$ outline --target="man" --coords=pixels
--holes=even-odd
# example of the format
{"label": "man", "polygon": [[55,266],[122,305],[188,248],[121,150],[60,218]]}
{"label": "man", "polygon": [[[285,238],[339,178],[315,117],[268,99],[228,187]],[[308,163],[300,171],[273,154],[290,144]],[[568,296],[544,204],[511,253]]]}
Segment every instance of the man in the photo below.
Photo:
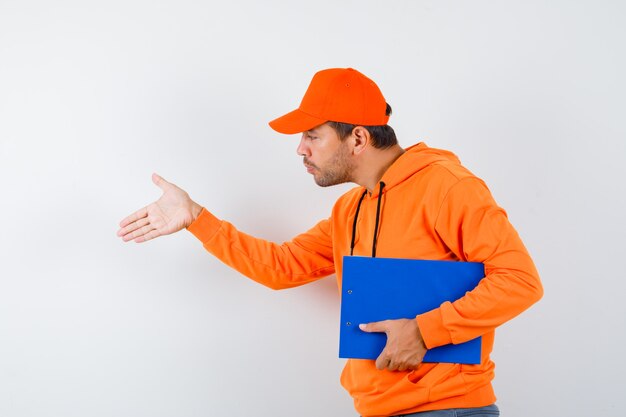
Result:
{"label": "man", "polygon": [[[387,125],[391,110],[376,84],[358,71],[349,68],[324,70],[315,74],[298,109],[270,122],[272,128],[283,134],[303,133],[297,151],[318,185],[323,187],[351,181],[359,186],[338,199],[329,218],[320,222],[310,230],[281,245],[242,234],[229,223],[220,220],[190,198],[184,191],[155,174],[152,181],[164,191],[161,199],[122,220],[118,234],[126,241],[142,242],[186,228],[200,240],[208,251],[243,274],[273,289],[295,287],[336,272],[339,285],[342,277],[342,257],[349,254],[382,257],[483,262],[485,267],[485,277],[476,288],[457,301],[444,303],[438,308],[416,317],[360,325],[364,332],[386,332],[387,344],[377,360],[348,360],[341,377],[342,384],[353,397],[356,409],[363,416],[417,415],[426,416],[453,415],[491,416],[499,414],[491,384],[494,374],[494,365],[489,356],[493,346],[495,328],[527,308],[542,296],[542,287],[534,264],[503,210],[497,206],[484,183],[464,168],[452,153],[427,147],[422,142],[405,150],[399,146],[392,128]],[[452,343],[461,343],[482,335],[481,364],[421,363],[427,349]]]}

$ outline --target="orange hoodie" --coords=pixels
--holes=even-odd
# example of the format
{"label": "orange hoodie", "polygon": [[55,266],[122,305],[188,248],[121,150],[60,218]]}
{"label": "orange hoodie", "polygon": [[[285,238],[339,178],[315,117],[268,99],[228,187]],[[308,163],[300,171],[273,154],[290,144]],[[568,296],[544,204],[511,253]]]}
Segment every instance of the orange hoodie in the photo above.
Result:
{"label": "orange hoodie", "polygon": [[[228,265],[256,281],[273,289],[282,289],[301,285],[334,273],[341,288],[342,257],[349,254],[354,232],[354,255],[371,256],[374,245],[378,257],[484,262],[486,276],[476,288],[455,302],[445,302],[438,308],[415,317],[428,349],[452,343],[461,343],[482,335],[482,356],[480,365],[427,363],[412,371],[379,371],[372,360],[348,360],[341,377],[342,384],[353,398],[356,410],[363,416],[386,416],[438,409],[486,406],[496,401],[491,382],[494,376],[494,364],[490,359],[496,327],[517,315],[541,298],[543,291],[535,266],[518,235],[507,219],[505,211],[497,206],[485,184],[462,166],[456,156],[447,151],[434,149],[420,143],[411,147],[388,168],[382,179],[382,195],[376,190],[370,194],[358,187],[341,196],[334,205],[331,216],[289,242],[278,244],[248,236],[204,210],[188,228],[203,244],[206,249]],[[360,204],[357,222],[354,226],[355,213]]]}

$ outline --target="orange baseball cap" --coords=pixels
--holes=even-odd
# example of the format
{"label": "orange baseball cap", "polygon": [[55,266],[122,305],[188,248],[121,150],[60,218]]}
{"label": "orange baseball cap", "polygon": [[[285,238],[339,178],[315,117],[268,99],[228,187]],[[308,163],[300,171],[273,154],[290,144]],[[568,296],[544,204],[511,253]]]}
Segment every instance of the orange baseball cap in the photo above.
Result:
{"label": "orange baseball cap", "polygon": [[386,113],[386,101],[377,85],[370,79],[355,69],[349,68],[333,68],[320,71],[315,74],[303,98],[299,108],[268,123],[270,127],[279,133],[292,134],[303,132],[330,121],[366,126],[386,125],[389,117]]}

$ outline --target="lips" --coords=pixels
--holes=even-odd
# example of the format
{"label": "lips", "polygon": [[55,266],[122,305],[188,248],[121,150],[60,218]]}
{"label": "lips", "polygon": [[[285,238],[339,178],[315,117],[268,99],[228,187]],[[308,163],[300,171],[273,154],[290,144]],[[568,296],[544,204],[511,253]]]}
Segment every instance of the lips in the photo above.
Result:
{"label": "lips", "polygon": [[307,172],[311,173],[316,169],[315,165],[309,163],[305,161],[303,163],[307,171]]}

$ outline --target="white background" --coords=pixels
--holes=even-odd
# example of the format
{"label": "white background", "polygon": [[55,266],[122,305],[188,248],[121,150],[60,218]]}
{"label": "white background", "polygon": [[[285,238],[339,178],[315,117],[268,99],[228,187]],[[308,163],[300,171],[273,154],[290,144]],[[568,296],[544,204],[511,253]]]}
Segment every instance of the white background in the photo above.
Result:
{"label": "white background", "polygon": [[349,187],[317,188],[296,154],[297,138],[273,133],[266,122],[296,107],[314,72],[323,68],[353,66],[376,80],[395,111],[390,121],[404,147],[419,141],[456,152],[467,167],[485,180],[523,238],[538,266],[546,292],[541,302],[497,331],[494,355],[497,365],[495,386],[503,416],[623,416],[626,328],[624,253],[625,225],[626,101],[626,5],[620,1],[263,1],[0,1],[0,417],[41,416],[356,416],[338,380],[344,360],[338,359],[338,296],[333,277],[287,292],[273,292],[237,275],[208,254],[187,231],[141,245],[120,242],[116,235],[118,221],[161,195],[149,178],[154,171],[187,190],[195,200],[250,234],[278,241],[287,240],[328,215],[335,199]]}

